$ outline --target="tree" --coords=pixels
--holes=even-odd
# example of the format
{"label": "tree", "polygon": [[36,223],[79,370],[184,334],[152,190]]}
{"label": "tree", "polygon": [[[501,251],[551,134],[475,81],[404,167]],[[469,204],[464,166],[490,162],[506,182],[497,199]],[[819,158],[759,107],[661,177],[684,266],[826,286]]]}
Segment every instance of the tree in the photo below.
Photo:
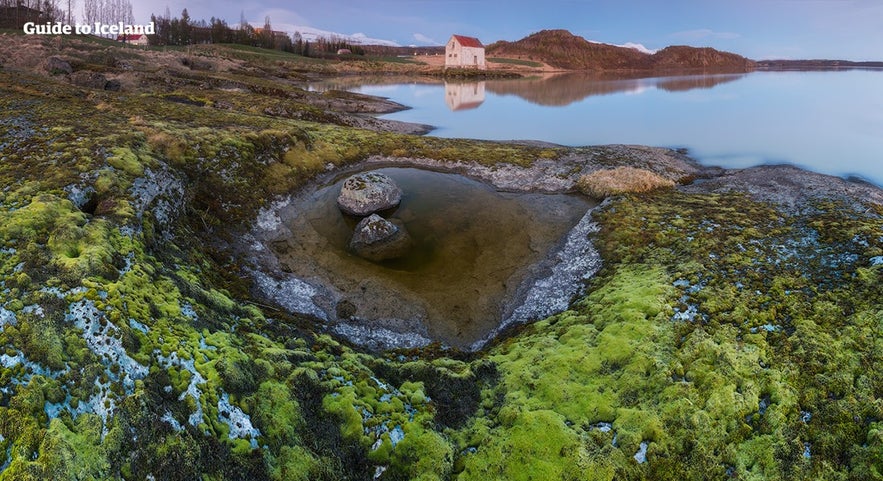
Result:
{"label": "tree", "polygon": [[292,36],[292,49],[293,53],[300,55],[303,53],[303,39],[301,34],[299,31],[295,31]]}
{"label": "tree", "polygon": [[192,37],[191,34],[191,22],[188,11],[185,7],[182,11],[181,17],[179,25],[180,31],[180,40],[179,45],[190,45]]}
{"label": "tree", "polygon": [[265,16],[265,23],[260,36],[260,45],[261,47],[270,49],[274,48],[274,37],[269,16]]}

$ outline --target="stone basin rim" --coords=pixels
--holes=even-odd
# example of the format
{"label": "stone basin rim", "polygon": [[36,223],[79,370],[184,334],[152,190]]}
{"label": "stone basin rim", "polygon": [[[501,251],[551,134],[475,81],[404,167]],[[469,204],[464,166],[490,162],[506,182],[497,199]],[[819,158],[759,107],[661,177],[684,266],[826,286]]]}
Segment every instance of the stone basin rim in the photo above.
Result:
{"label": "stone basin rim", "polygon": [[[355,345],[372,350],[381,350],[418,348],[434,343],[441,343],[443,348],[457,349],[430,338],[425,329],[414,332],[399,332],[386,328],[382,322],[374,326],[367,326],[338,319],[334,307],[341,296],[315,279],[301,279],[283,271],[279,260],[269,244],[291,234],[283,221],[298,210],[299,203],[317,190],[331,185],[355,173],[388,168],[410,168],[445,174],[459,175],[482,184],[498,193],[572,194],[577,192],[573,184],[561,189],[538,188],[531,184],[525,184],[525,188],[501,188],[483,175],[472,175],[475,164],[440,162],[424,159],[381,157],[372,157],[363,161],[336,169],[330,169],[317,175],[293,192],[262,209],[247,234],[240,243],[240,252],[246,257],[247,271],[255,282],[254,294],[260,299],[279,306],[287,312],[311,317],[321,324],[320,329],[342,338]],[[574,227],[569,229],[533,267],[531,274],[519,280],[519,286],[513,299],[507,299],[501,307],[504,318],[497,321],[497,327],[467,348],[459,349],[470,352],[480,351],[513,325],[544,318],[547,314],[539,315],[534,319],[514,318],[516,312],[527,302],[532,290],[540,281],[545,280],[574,230],[581,225],[586,226],[597,206],[588,208]],[[293,283],[304,288],[298,300],[292,299],[290,294],[273,288],[273,284],[280,285],[286,282]],[[598,258],[591,263],[600,265],[600,259],[589,239],[584,238],[585,248]],[[533,167],[510,166],[509,168],[531,172]],[[585,288],[581,281],[572,294]],[[555,312],[565,310],[569,304],[569,295],[567,305]]]}
{"label": "stone basin rim", "polygon": [[[861,204],[868,202],[883,205],[883,190],[877,187],[817,173],[792,166],[765,165],[742,169],[726,169],[701,165],[684,153],[675,149],[617,144],[568,150],[556,173],[555,161],[537,160],[528,167],[502,163],[491,167],[472,162],[453,162],[422,158],[373,156],[359,162],[319,173],[295,191],[261,210],[241,245],[251,267],[246,269],[254,278],[267,277],[267,272],[282,273],[278,263],[263,243],[285,234],[278,232],[282,221],[271,222],[277,211],[288,207],[316,189],[356,172],[391,167],[414,168],[436,172],[458,174],[485,184],[499,192],[526,193],[574,193],[576,180],[582,174],[605,167],[594,163],[591,154],[606,149],[638,157],[623,160],[624,164],[642,167],[655,164],[660,158],[664,168],[679,170],[693,179],[675,188],[684,193],[711,193],[729,190],[741,191],[758,200],[778,204],[786,210],[800,210],[794,202],[809,197],[833,197]],[[418,333],[370,332],[350,324],[336,324],[320,309],[289,309],[294,305],[272,289],[256,287],[255,291],[258,296],[291,312],[298,312],[319,320],[325,330],[354,344],[370,350],[383,350],[421,347],[434,341]],[[504,319],[496,329],[470,347],[468,351],[484,350],[498,340],[506,337],[512,327],[546,317],[542,316],[526,321],[508,322]],[[598,227],[590,219],[592,212],[603,207],[606,202],[589,210],[579,224],[591,230]],[[531,181],[514,184],[502,174],[514,172],[529,177]],[[779,195],[768,195],[770,175],[775,179],[788,177],[791,182],[772,182]],[[547,260],[560,253],[562,245],[551,248]],[[592,277],[600,266],[600,256],[596,256],[596,265],[586,278]],[[299,279],[276,279],[277,282],[288,281],[309,284]],[[809,192],[797,185],[817,187]],[[317,300],[322,301],[322,292],[317,292]],[[587,239],[586,245],[592,250],[591,240]],[[648,161],[641,155],[653,157]],[[566,310],[569,304],[556,312]],[[529,282],[542,280],[535,277]]]}

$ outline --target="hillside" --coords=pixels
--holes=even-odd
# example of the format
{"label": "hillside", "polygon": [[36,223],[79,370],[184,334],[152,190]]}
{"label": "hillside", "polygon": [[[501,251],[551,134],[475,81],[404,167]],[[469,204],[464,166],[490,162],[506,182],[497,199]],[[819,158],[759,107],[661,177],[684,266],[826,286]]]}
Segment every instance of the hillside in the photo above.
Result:
{"label": "hillside", "polygon": [[754,62],[738,55],[709,48],[699,48],[687,46],[676,46],[668,47],[652,55],[630,48],[598,43],[590,42],[565,30],[544,30],[514,42],[499,41],[487,47],[487,56],[514,57],[542,61],[554,67],[571,70],[627,70],[708,69],[732,71],[743,71],[753,68]]}
{"label": "hillside", "polygon": [[[883,191],[782,165],[728,171],[697,166],[677,150],[637,146],[564,147],[409,135],[364,114],[397,108],[387,101],[336,90],[309,92],[306,76],[332,73],[335,62],[240,46],[196,46],[192,49],[143,50],[89,37],[54,38],[0,33],[0,364],[0,480],[506,481],[549,480],[876,480],[883,469],[883,369],[880,317],[883,307]],[[290,239],[282,215],[335,177],[384,165],[460,173],[487,189],[528,192],[581,190],[609,198],[586,213],[559,253],[586,289],[563,306],[534,295],[557,313],[509,328],[479,351],[465,352],[437,343],[418,348],[401,340],[421,319],[399,332],[362,322],[348,299],[353,291],[377,292],[370,282],[340,294],[259,259]],[[375,350],[352,334],[367,332],[399,349]],[[279,229],[280,237],[257,239],[257,229]]]}

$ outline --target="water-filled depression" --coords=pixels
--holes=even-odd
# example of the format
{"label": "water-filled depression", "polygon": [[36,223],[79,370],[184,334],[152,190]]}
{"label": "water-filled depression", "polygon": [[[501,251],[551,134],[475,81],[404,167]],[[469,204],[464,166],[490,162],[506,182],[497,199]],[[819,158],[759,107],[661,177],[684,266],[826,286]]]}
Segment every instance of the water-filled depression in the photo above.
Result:
{"label": "water-filled depression", "polygon": [[535,266],[554,250],[568,231],[579,221],[592,205],[586,198],[578,195],[498,192],[488,185],[460,175],[412,168],[384,168],[376,170],[391,177],[403,191],[400,206],[380,214],[387,219],[404,225],[413,240],[412,248],[401,258],[375,262],[358,257],[347,248],[359,218],[340,213],[336,200],[346,174],[304,196],[294,215],[285,222],[293,235],[271,244],[284,269],[305,280],[319,283],[339,293],[341,300],[337,303],[336,316],[348,322],[397,327],[411,325],[431,338],[456,347],[467,347],[496,328],[517,298],[518,287],[537,274]]}

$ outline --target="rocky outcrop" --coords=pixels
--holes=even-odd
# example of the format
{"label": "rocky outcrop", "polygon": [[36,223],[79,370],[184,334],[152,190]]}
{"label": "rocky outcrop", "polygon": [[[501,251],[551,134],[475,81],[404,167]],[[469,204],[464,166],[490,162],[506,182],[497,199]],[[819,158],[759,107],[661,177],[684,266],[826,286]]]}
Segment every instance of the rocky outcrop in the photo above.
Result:
{"label": "rocky outcrop", "polygon": [[57,56],[54,56],[47,58],[43,65],[45,70],[52,75],[63,74],[71,74],[73,70],[70,63]]}
{"label": "rocky outcrop", "polygon": [[337,200],[338,205],[342,211],[348,214],[359,216],[365,216],[398,206],[402,195],[402,191],[391,178],[383,174],[372,172],[367,172],[354,175],[345,180]]}
{"label": "rocky outcrop", "polygon": [[75,72],[70,75],[70,80],[72,84],[82,87],[104,90],[108,82],[106,78],[103,74],[91,71],[84,70]]}
{"label": "rocky outcrop", "polygon": [[377,214],[373,214],[358,223],[349,245],[350,249],[361,257],[374,261],[379,261],[401,257],[406,254],[412,245],[411,239],[401,222],[394,223],[381,217]]}

